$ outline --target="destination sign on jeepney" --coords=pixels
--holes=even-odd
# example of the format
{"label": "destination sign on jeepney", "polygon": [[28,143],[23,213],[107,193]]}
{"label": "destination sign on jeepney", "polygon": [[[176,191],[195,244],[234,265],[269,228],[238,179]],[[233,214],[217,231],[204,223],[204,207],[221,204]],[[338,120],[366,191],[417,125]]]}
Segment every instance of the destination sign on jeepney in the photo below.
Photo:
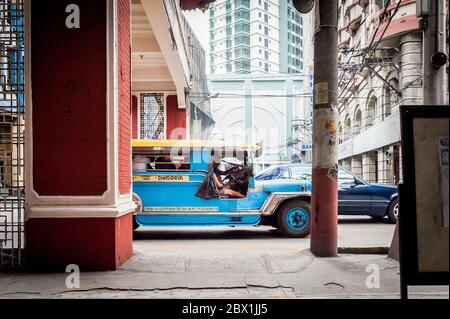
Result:
{"label": "destination sign on jeepney", "polygon": [[189,182],[189,176],[187,175],[136,175],[133,177],[133,181],[138,182]]}

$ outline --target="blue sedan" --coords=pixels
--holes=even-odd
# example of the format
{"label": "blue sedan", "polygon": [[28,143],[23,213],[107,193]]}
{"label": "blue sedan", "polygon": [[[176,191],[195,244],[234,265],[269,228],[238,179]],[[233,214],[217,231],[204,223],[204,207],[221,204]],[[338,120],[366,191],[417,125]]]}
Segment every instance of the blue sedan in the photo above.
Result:
{"label": "blue sedan", "polygon": [[[346,169],[339,167],[338,184],[339,215],[367,215],[377,219],[382,219],[387,216],[391,222],[396,223],[398,218],[399,211],[398,196],[398,190],[396,186],[392,185],[369,183],[354,175]],[[288,179],[312,181],[312,169],[310,165],[296,164],[288,164],[286,165],[280,165],[271,167],[261,172],[256,176],[256,180],[284,180]]]}

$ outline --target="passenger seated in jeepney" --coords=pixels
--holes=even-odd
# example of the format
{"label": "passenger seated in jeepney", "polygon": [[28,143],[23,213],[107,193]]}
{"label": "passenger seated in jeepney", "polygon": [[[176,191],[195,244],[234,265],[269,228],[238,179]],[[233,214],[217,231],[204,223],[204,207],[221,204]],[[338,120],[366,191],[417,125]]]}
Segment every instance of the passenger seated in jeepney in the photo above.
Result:
{"label": "passenger seated in jeepney", "polygon": [[165,156],[161,156],[156,159],[155,165],[155,169],[158,170],[168,170],[172,171],[177,169],[176,168],[170,156],[166,155]]}
{"label": "passenger seated in jeepney", "polygon": [[154,157],[151,157],[138,155],[133,158],[133,171],[136,172],[147,172],[148,170],[152,170],[155,168],[153,168],[151,163],[155,160]]}
{"label": "passenger seated in jeepney", "polygon": [[223,195],[228,196],[235,198],[245,198],[246,196],[239,192],[232,189],[227,185],[222,182],[221,176],[225,176],[229,174],[234,170],[240,168],[236,167],[232,167],[231,169],[225,171],[221,171],[219,168],[221,162],[218,158],[213,158],[213,171],[212,178],[214,183],[217,188],[219,195]]}

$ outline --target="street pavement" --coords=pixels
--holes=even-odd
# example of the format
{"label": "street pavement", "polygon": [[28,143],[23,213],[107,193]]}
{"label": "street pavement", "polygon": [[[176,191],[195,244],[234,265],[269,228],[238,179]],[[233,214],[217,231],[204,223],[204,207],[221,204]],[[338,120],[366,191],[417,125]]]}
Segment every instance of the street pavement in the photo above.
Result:
{"label": "street pavement", "polygon": [[[0,298],[181,298],[185,299],[200,298],[374,298],[399,298],[399,263],[383,255],[365,254],[342,254],[334,258],[316,258],[309,250],[309,238],[299,239],[286,238],[270,227],[247,227],[243,228],[216,227],[212,228],[139,228],[135,236],[133,257],[115,272],[81,272],[79,288],[66,288],[67,273],[46,274],[0,274]],[[389,247],[395,226],[387,223],[377,223],[368,218],[356,217],[342,217],[339,224],[339,247]],[[449,298],[449,287],[415,287],[410,289],[410,298]]]}

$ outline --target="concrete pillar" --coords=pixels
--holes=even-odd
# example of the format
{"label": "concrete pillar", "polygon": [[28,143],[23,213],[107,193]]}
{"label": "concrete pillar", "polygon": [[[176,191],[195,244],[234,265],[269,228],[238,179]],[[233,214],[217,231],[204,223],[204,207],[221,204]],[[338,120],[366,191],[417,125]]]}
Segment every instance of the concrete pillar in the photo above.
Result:
{"label": "concrete pillar", "polygon": [[361,177],[362,177],[362,157],[360,156],[356,156],[351,158],[351,170],[356,176]]}
{"label": "concrete pillar", "polygon": [[362,162],[363,168],[362,166],[363,174],[363,179],[369,182],[377,182],[377,173],[376,169],[377,163],[377,153],[375,152],[364,153],[362,158]]}
{"label": "concrete pillar", "polygon": [[379,183],[390,184],[393,182],[392,159],[393,161],[392,155],[389,148],[383,148],[378,150],[378,181]]}
{"label": "concrete pillar", "polygon": [[[132,255],[132,212],[135,206],[132,201],[131,190],[131,107],[130,5],[130,0],[58,0],[26,1],[25,11],[26,25],[26,190],[26,229],[27,263],[34,269],[65,271],[67,264],[76,264],[83,270],[113,270]],[[75,26],[66,22],[75,21],[80,17],[79,24]]]}
{"label": "concrete pillar", "polygon": [[401,63],[400,78],[400,87],[402,95],[403,104],[421,104],[423,95],[422,88],[422,77],[421,79],[422,71],[422,34],[418,32],[416,33],[410,33],[401,37],[400,44],[400,59]]}
{"label": "concrete pillar", "polygon": [[378,167],[377,176],[378,183],[386,183],[386,155],[383,149],[379,149],[377,152]]}

